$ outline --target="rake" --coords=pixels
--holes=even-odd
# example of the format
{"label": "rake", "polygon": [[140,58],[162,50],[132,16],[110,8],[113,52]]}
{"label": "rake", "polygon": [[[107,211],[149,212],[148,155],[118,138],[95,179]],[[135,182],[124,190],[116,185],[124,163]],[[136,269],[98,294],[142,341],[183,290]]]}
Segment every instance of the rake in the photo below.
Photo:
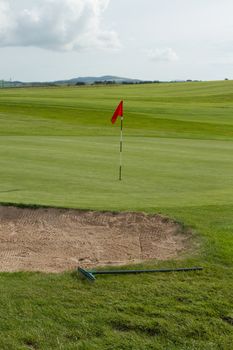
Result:
{"label": "rake", "polygon": [[203,270],[203,268],[201,267],[180,268],[161,269],[131,270],[120,270],[100,271],[89,271],[79,267],[78,268],[77,270],[80,276],[81,277],[89,281],[90,282],[94,282],[96,279],[95,275],[121,275],[130,274],[151,273],[157,273],[176,272],[183,272],[194,271]]}

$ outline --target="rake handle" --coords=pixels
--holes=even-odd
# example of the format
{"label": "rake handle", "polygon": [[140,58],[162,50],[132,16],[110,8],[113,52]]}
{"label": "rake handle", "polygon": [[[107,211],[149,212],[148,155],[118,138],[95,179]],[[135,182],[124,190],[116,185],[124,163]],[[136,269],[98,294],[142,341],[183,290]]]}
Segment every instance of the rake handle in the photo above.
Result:
{"label": "rake handle", "polygon": [[190,271],[203,270],[203,268],[201,267],[191,267],[193,268],[189,268],[163,269],[158,269],[140,270],[121,270],[103,271],[87,271],[93,275],[101,275],[120,274],[133,274],[144,273],[169,272],[182,272]]}

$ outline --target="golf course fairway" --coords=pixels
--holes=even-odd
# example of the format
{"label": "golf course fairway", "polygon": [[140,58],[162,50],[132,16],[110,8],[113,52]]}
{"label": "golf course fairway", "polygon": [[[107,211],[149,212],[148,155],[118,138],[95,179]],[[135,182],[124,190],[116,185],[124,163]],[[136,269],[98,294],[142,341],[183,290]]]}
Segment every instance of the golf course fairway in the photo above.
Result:
{"label": "golf course fairway", "polygon": [[[162,261],[157,260],[137,265],[138,268],[159,268],[199,266],[205,267],[203,271],[190,273],[123,276],[100,276],[95,284],[90,285],[78,279],[75,272],[65,272],[58,274],[34,272],[0,273],[0,350],[19,349],[112,350],[166,350],[231,350],[233,341],[233,81],[173,83],[100,86],[0,89],[0,204],[5,205],[55,207],[102,211],[141,212],[166,215],[192,230],[194,243],[192,251],[174,260]],[[124,99],[124,128],[122,181],[118,181],[120,121],[111,125],[111,117],[118,103]]]}

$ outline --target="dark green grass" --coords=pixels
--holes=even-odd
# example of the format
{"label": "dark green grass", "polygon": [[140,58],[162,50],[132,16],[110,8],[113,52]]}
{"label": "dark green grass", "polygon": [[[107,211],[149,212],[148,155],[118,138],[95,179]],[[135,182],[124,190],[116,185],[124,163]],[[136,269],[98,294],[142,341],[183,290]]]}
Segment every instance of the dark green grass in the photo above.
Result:
{"label": "dark green grass", "polygon": [[[199,244],[192,256],[169,262],[151,262],[143,266],[173,267],[200,265],[205,267],[204,272],[138,276],[98,277],[96,284],[90,285],[77,279],[75,274],[48,275],[31,273],[0,274],[1,311],[0,324],[0,349],[172,349],[198,350],[207,349],[231,349],[233,340],[233,174],[233,81],[224,82],[131,86],[0,90],[0,201],[4,203],[29,204],[104,210],[132,210],[166,214],[191,227]],[[125,135],[123,181],[119,183],[117,179],[118,163],[119,125],[111,126],[110,121],[113,110],[122,97],[125,101]]]}
{"label": "dark green grass", "polygon": [[[206,271],[199,273],[186,273],[163,275],[152,275],[124,277],[99,277],[95,284],[90,285],[69,274],[59,275],[27,274],[23,273],[13,274],[2,274],[0,278],[1,286],[1,308],[4,312],[0,319],[1,332],[0,345],[1,349],[120,349],[230,349],[232,338],[232,325],[227,321],[227,317],[232,317],[231,291],[233,274],[231,270],[222,266],[213,266],[206,264]],[[221,283],[223,274],[229,285]]]}

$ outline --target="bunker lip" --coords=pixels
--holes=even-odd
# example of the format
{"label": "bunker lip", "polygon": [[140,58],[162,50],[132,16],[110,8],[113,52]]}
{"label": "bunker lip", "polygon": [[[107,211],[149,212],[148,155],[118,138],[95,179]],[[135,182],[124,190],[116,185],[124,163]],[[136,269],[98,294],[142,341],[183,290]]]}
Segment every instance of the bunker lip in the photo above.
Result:
{"label": "bunker lip", "polygon": [[184,231],[183,227],[175,221],[160,215],[152,215],[134,212],[102,212],[67,209],[39,208],[22,208],[10,206],[0,206],[0,254],[1,262],[0,271],[23,271],[60,272],[74,269],[80,266],[87,268],[92,268],[98,266],[131,264],[153,259],[161,260],[176,259],[184,252],[190,250],[192,236],[190,231]]}

